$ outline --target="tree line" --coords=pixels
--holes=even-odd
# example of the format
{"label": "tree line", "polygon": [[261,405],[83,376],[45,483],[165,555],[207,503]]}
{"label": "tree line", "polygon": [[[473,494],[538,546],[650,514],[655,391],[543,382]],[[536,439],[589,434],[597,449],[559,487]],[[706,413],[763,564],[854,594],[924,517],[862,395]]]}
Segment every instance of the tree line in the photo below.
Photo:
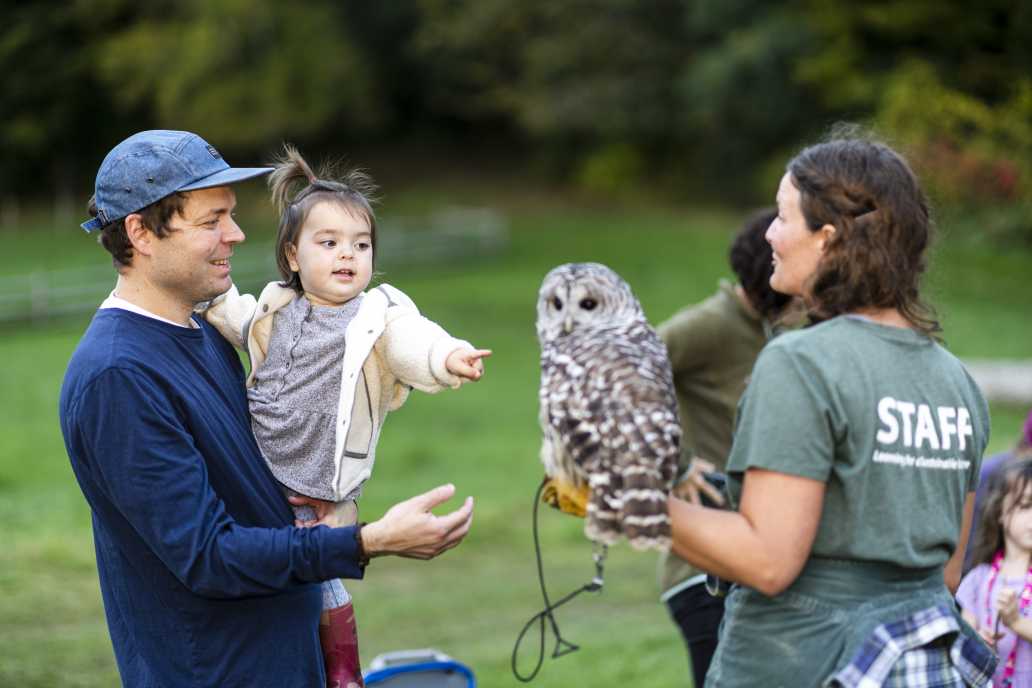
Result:
{"label": "tree line", "polygon": [[397,0],[311,0],[285,3],[274,0],[79,0],[67,2],[4,3],[0,49],[5,94],[0,132],[4,153],[0,170],[7,193],[30,193],[80,182],[109,147],[130,132],[151,126],[197,130],[234,158],[253,159],[285,139],[346,149],[353,142],[441,136],[472,146],[483,140],[507,141],[533,152],[554,175],[603,192],[627,184],[665,183],[738,198],[751,197],[802,142],[815,138],[837,119],[867,122],[908,150],[936,192],[962,203],[1020,203],[1032,196],[1032,4],[1014,0],[963,3],[932,0],[791,0],[775,3],[762,0]]}

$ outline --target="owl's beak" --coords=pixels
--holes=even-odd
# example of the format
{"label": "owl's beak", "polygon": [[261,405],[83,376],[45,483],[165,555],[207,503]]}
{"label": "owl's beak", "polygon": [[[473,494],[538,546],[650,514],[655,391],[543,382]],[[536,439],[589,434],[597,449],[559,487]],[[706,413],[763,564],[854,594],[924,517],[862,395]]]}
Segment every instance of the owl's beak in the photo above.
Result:
{"label": "owl's beak", "polygon": [[569,334],[572,329],[572,315],[567,315],[563,322],[563,334]]}

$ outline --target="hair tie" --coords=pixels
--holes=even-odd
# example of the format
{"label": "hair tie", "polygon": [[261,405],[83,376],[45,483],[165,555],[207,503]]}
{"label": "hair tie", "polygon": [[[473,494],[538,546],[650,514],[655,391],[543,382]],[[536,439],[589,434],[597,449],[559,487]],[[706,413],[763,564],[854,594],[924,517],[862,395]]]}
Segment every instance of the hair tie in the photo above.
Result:
{"label": "hair tie", "polygon": [[853,215],[854,219],[858,219],[866,215],[877,212],[878,208],[877,204],[872,199],[867,199],[862,204],[858,211],[854,212]]}
{"label": "hair tie", "polygon": [[298,191],[298,192],[290,202],[291,205],[295,205],[312,193],[321,190],[325,188],[325,183],[313,175],[309,175],[307,170],[305,170],[305,174],[309,181],[309,185]]}

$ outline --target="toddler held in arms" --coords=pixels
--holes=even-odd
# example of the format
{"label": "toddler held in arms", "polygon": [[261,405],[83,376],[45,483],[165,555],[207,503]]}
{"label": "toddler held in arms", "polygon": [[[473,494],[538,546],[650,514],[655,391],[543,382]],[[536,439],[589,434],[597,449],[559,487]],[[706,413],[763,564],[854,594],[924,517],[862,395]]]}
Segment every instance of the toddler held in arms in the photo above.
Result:
{"label": "toddler held in arms", "polygon": [[[370,204],[373,182],[361,172],[316,176],[298,152],[289,145],[268,181],[280,217],[275,256],[283,281],[269,283],[257,298],[237,293],[236,287],[211,302],[204,315],[231,342],[248,353],[252,365],[246,386],[254,434],[273,475],[284,485],[300,525],[349,525],[358,521],[356,500],[373,467],[376,443],[387,414],[403,404],[412,388],[431,393],[482,378],[483,358],[491,354],[450,336],[444,329],[421,315],[412,300],[401,291],[384,283],[366,292],[373,274],[377,224]],[[330,687],[362,686],[353,607],[350,596],[339,580],[324,582],[320,635]]]}

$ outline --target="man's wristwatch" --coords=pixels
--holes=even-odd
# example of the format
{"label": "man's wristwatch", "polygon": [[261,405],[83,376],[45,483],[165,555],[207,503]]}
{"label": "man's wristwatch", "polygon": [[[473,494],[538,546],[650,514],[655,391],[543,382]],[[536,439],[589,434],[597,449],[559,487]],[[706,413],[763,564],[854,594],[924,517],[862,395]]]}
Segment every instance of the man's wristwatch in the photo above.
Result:
{"label": "man's wristwatch", "polygon": [[364,569],[369,563],[370,559],[363,542],[361,532],[363,527],[367,526],[367,522],[361,522],[356,524],[355,533],[355,537],[357,548],[359,566]]}

